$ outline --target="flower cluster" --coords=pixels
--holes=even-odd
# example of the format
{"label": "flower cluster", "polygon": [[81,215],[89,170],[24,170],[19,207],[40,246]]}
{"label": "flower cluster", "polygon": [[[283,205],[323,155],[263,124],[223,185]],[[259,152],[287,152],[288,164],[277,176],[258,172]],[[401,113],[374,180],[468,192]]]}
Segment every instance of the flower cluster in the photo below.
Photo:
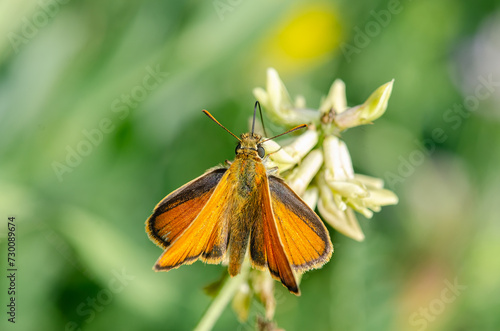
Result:
{"label": "flower cluster", "polygon": [[289,128],[304,123],[309,124],[308,130],[283,147],[274,141],[265,141],[264,146],[269,157],[267,166],[276,167],[294,191],[304,199],[313,209],[317,208],[322,218],[337,230],[347,236],[359,241],[364,240],[364,235],[355,216],[354,210],[369,218],[376,212],[380,211],[381,206],[396,204],[399,200],[392,191],[383,188],[384,183],[382,179],[354,173],[350,155],[346,145],[339,137],[341,132],[349,128],[370,123],[384,114],[392,89],[393,81],[387,83],[378,88],[363,104],[353,107],[347,107],[344,82],[337,79],[322,102],[318,110],[306,108],[304,98],[298,97],[293,103],[278,73],[273,69],[268,69],[266,89],[258,88],[254,89],[254,95],[263,106],[268,116],[274,122]]}

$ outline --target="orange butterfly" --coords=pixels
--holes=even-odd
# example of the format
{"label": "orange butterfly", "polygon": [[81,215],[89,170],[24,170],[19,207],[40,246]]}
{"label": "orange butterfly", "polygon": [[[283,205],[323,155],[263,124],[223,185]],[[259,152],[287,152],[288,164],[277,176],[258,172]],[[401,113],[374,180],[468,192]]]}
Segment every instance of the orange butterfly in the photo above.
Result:
{"label": "orange butterfly", "polygon": [[[330,260],[333,249],[328,232],[320,219],[310,207],[281,179],[271,174],[274,169],[266,169],[262,160],[266,157],[262,142],[276,137],[263,140],[261,136],[253,132],[242,134],[240,139],[223,126],[207,110],[202,111],[238,140],[235,159],[228,168],[220,167],[211,170],[169,194],[156,206],[152,214],[146,222],[146,230],[151,240],[165,250],[156,263],[153,269],[157,271],[167,271],[183,264],[191,264],[199,259],[207,263],[216,264],[227,261],[230,276],[238,275],[248,249],[251,266],[260,270],[268,269],[274,278],[281,281],[290,292],[301,295],[294,272],[301,272],[320,267]],[[282,134],[306,127],[302,125],[288,131]]]}

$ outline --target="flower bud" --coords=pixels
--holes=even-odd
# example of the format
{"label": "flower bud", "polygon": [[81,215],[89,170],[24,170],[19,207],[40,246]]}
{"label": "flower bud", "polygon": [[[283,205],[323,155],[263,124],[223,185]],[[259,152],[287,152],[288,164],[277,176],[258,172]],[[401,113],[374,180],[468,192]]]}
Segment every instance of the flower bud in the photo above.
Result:
{"label": "flower bud", "polygon": [[310,129],[306,131],[295,139],[292,143],[284,147],[283,149],[296,160],[296,164],[317,144],[318,140],[318,131]]}
{"label": "flower bud", "polygon": [[391,94],[394,80],[393,80],[381,86],[361,105],[353,107],[342,112],[335,117],[334,122],[341,131],[353,127],[365,124],[369,124],[383,115],[387,107],[388,101]]}
{"label": "flower bud", "polygon": [[305,192],[307,187],[319,170],[323,162],[323,156],[320,150],[313,150],[307,155],[299,166],[295,168],[291,175],[286,178],[286,180],[290,187],[300,196]]}
{"label": "flower bud", "polygon": [[[275,69],[269,68],[267,71],[267,79],[266,90],[259,88],[255,88],[253,91],[255,97],[265,108],[267,113],[271,120],[284,126],[291,127],[302,124],[318,123],[320,114],[318,111],[304,108],[295,108],[292,103],[291,99],[284,85]],[[298,100],[298,105],[304,105],[304,100]]]}
{"label": "flower bud", "polygon": [[322,102],[319,109],[322,114],[324,114],[332,110],[337,114],[341,113],[347,109],[347,104],[345,90],[345,84],[341,79],[336,79],[332,85],[328,94]]}
{"label": "flower bud", "polygon": [[316,208],[319,197],[319,192],[318,188],[313,186],[313,187],[310,186],[301,197],[308,206],[313,210]]}
{"label": "flower bud", "polygon": [[339,209],[339,208],[335,202],[334,194],[324,179],[320,179],[319,182],[320,199],[318,201],[318,209],[323,219],[338,231],[358,241],[364,240],[364,235],[361,229],[352,209],[348,208],[344,210]]}
{"label": "flower bud", "polygon": [[233,298],[232,303],[232,308],[236,313],[238,317],[239,321],[244,322],[248,319],[249,312],[251,305],[252,297],[252,293],[248,284],[249,283],[243,282],[239,287]]}

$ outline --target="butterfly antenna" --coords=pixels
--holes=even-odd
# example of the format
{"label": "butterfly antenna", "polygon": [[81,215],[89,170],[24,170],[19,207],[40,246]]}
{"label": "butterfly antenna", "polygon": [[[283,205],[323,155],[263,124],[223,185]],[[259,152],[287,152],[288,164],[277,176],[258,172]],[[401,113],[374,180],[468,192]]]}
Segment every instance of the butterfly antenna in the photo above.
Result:
{"label": "butterfly antenna", "polygon": [[302,125],[297,126],[283,133],[277,135],[273,137],[266,139],[265,140],[260,143],[262,143],[266,141],[274,139],[278,137],[295,131],[304,128],[308,126],[306,124],[302,124]]}
{"label": "butterfly antenna", "polygon": [[220,126],[234,137],[239,141],[241,142],[241,139],[234,134],[220,123],[206,110],[202,110],[202,112],[215,122]]}
{"label": "butterfly antenna", "polygon": [[255,122],[257,106],[259,106],[259,110],[260,108],[260,103],[257,101],[256,101],[254,106],[254,110],[252,126],[251,132],[252,136],[254,134]]}
{"label": "butterfly antenna", "polygon": [[[254,111],[254,123],[255,121],[255,116],[256,108],[258,105],[260,116],[261,122],[264,133],[264,136],[267,136],[267,134],[264,123],[261,107],[259,101],[256,101]],[[252,134],[253,132],[253,127],[252,129]]]}

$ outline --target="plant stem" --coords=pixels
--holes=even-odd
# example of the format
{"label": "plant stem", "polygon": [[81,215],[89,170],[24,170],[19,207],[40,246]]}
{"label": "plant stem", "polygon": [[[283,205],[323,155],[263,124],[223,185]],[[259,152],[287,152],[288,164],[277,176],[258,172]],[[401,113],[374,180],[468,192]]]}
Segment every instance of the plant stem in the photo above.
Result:
{"label": "plant stem", "polygon": [[198,323],[194,330],[195,331],[210,331],[222,313],[225,308],[240,286],[248,277],[250,266],[249,262],[245,260],[241,268],[240,274],[234,277],[231,277],[227,279],[217,295],[214,299],[209,307]]}

